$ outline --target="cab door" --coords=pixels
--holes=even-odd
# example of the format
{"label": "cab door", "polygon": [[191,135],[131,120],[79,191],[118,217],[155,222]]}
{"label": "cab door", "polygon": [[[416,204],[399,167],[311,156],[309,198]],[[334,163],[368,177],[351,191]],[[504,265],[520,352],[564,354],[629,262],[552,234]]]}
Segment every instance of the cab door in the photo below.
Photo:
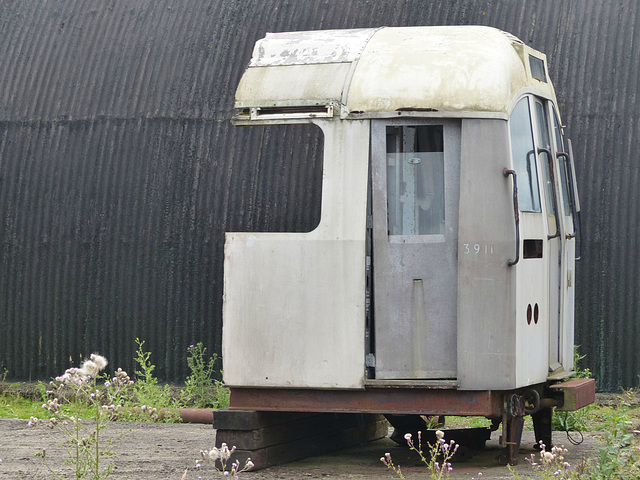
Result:
{"label": "cab door", "polygon": [[377,120],[372,122],[371,136],[373,241],[373,275],[375,342],[375,379],[450,379],[456,377],[457,348],[457,234],[459,190],[460,140],[460,122],[452,120],[417,121],[399,120]]}
{"label": "cab door", "polygon": [[559,153],[564,151],[562,137],[557,115],[551,102],[536,97],[535,102],[536,121],[537,127],[536,132],[539,160],[542,167],[548,231],[549,269],[549,371],[571,370],[572,362],[573,336],[568,327],[573,325],[574,285],[573,275],[575,251],[575,239],[570,194],[568,163]]}
{"label": "cab door", "polygon": [[561,301],[560,324],[558,330],[558,361],[566,372],[573,370],[574,336],[575,273],[576,249],[579,222],[577,217],[579,209],[577,191],[571,150],[568,144],[564,139],[558,115],[553,105],[549,101],[549,107],[556,150],[555,157],[555,164],[558,172],[559,208],[559,215],[564,234],[562,240],[563,245],[561,273]]}

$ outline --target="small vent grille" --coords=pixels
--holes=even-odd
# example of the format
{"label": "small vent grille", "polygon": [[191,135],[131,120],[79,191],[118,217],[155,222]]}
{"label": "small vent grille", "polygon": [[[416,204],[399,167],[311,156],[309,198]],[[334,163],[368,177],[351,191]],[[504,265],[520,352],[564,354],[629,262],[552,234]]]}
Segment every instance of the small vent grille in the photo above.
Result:
{"label": "small vent grille", "polygon": [[296,106],[274,107],[256,107],[250,109],[250,116],[252,120],[259,119],[295,118],[333,117],[333,105],[320,105],[318,106]]}

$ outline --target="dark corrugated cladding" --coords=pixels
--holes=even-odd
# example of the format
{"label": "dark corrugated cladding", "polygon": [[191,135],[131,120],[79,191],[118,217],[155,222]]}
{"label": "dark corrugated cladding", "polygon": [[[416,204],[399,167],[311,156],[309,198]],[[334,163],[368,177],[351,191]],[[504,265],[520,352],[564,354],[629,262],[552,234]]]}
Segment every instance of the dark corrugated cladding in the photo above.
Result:
{"label": "dark corrugated cladding", "polygon": [[500,0],[471,1],[261,0],[137,0],[66,0],[54,2],[3,0],[0,5],[0,217],[2,221],[0,273],[0,362],[15,379],[42,379],[60,372],[80,355],[100,350],[117,366],[132,370],[136,336],[146,341],[161,380],[182,381],[186,374],[186,348],[199,340],[212,351],[220,352],[223,242],[224,231],[255,229],[305,231],[317,224],[320,169],[317,140],[302,142],[296,132],[256,128],[243,129],[230,126],[235,88],[250,57],[254,42],[269,31],[411,25],[484,24],[507,30],[548,55],[564,121],[576,153],[584,219],[584,259],[577,269],[577,341],[604,391],[637,385],[640,369],[640,313],[638,269],[639,162],[638,54],[640,4],[634,0],[528,1]]}

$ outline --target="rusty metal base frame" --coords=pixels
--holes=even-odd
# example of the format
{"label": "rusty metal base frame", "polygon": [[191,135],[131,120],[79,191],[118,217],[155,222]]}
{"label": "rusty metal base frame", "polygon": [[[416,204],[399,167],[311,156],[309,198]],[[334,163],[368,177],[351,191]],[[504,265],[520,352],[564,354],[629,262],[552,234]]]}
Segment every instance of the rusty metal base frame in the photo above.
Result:
{"label": "rusty metal base frame", "polygon": [[537,442],[541,441],[547,446],[551,446],[551,417],[555,406],[560,410],[577,410],[595,401],[595,381],[591,379],[574,379],[562,383],[550,382],[523,388],[516,391],[493,391],[489,390],[473,391],[458,390],[453,384],[441,386],[388,384],[369,385],[359,390],[231,387],[230,410],[336,413],[358,413],[410,415],[457,416],[483,416],[492,419],[496,429],[502,424],[501,444],[504,448],[503,460],[513,465],[517,462],[517,453],[520,446],[524,416],[532,415]]}
{"label": "rusty metal base frame", "polygon": [[520,397],[509,392],[495,391],[461,391],[451,388],[389,387],[375,387],[361,390],[264,389],[260,388],[231,388],[230,409],[237,410],[340,413],[364,413],[414,415],[428,414],[432,415],[483,416],[501,421],[503,425],[503,434],[500,442],[504,448],[503,460],[512,465],[517,462],[517,454],[520,443],[524,413],[521,406],[523,402]]}
{"label": "rusty metal base frame", "polygon": [[411,387],[407,388],[367,388],[360,390],[271,389],[255,388],[235,388],[231,387],[230,409],[244,410],[339,413],[418,414],[473,416],[481,416],[501,418],[504,404],[504,392],[494,391],[461,391],[454,389],[442,389]]}

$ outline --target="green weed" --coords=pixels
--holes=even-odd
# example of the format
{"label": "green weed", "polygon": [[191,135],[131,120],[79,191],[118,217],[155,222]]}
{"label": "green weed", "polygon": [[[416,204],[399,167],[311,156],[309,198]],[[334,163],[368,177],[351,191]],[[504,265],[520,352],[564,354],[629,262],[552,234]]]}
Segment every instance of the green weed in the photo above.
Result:
{"label": "green weed", "polygon": [[187,360],[188,366],[191,372],[186,380],[182,398],[187,405],[197,408],[224,408],[229,406],[229,391],[219,380],[214,379],[215,367],[217,356],[215,353],[207,358],[206,349],[200,341],[197,344],[188,346],[188,355]]}
{"label": "green weed", "polygon": [[[591,409],[597,412],[598,423],[591,425],[603,433],[593,456],[585,460],[578,465],[572,466],[565,462],[566,449],[555,447],[548,453],[543,446],[538,460],[533,455],[529,460],[536,472],[536,479],[541,478],[545,480],[557,479],[562,480],[636,480],[640,478],[640,440],[633,430],[632,413],[638,414],[631,409],[623,396],[617,406],[595,407]],[[514,474],[515,480],[521,480],[521,476]],[[526,480],[533,480],[531,476]]]}
{"label": "green weed", "polygon": [[[564,431],[568,432],[575,431],[584,431],[588,430],[588,421],[589,407],[584,408],[573,412],[554,412],[552,420],[552,428],[556,431]],[[574,360],[574,371],[573,378],[591,378],[592,375],[589,368],[582,368],[582,362],[587,356],[579,354],[579,345],[574,345],[574,350],[573,354]]]}
{"label": "green weed", "polygon": [[[125,403],[129,413],[129,419],[140,419],[174,421],[179,420],[179,412],[182,406],[169,385],[161,386],[153,373],[156,367],[150,360],[151,352],[145,351],[143,347],[145,342],[136,337],[135,341],[138,346],[134,360],[138,366],[135,372],[135,380],[132,384],[132,388],[129,399]],[[164,414],[160,415],[161,409]]]}

